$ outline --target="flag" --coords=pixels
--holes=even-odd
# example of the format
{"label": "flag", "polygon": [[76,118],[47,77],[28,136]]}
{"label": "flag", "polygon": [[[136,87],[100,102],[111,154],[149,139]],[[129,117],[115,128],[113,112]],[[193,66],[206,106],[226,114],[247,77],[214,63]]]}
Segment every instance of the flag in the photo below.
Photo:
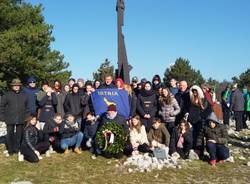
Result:
{"label": "flag", "polygon": [[96,115],[100,115],[100,116],[107,111],[108,106],[112,104],[116,105],[117,110],[118,114],[122,115],[123,116],[127,119],[129,118],[130,112],[130,108],[128,95],[127,91],[123,90],[113,89],[97,89],[96,91],[91,94],[91,97],[93,105],[95,112]]}

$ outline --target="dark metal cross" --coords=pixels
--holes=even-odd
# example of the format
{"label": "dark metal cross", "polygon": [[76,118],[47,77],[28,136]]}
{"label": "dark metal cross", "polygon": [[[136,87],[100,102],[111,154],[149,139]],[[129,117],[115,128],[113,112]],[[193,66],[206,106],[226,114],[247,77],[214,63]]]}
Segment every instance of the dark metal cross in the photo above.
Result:
{"label": "dark metal cross", "polygon": [[130,82],[130,74],[129,76],[130,71],[132,68],[128,63],[126,49],[124,40],[124,36],[122,32],[122,27],[124,24],[124,15],[125,7],[124,0],[117,0],[117,2],[116,9],[117,13],[118,39],[118,66],[117,77],[119,77],[123,79],[125,83],[129,84]]}

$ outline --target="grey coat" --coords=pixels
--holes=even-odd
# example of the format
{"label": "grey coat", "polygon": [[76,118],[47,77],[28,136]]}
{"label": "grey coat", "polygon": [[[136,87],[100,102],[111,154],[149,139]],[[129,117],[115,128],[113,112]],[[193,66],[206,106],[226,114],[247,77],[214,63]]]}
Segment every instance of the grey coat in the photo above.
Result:
{"label": "grey coat", "polygon": [[232,111],[244,111],[245,109],[244,110],[245,101],[243,95],[239,89],[237,89],[233,92],[232,96],[232,100],[231,105],[230,107]]}
{"label": "grey coat", "polygon": [[164,102],[160,103],[160,108],[159,115],[163,118],[164,122],[175,122],[176,115],[180,113],[180,107],[176,99],[172,96],[172,100],[171,104],[166,104],[166,102]]}

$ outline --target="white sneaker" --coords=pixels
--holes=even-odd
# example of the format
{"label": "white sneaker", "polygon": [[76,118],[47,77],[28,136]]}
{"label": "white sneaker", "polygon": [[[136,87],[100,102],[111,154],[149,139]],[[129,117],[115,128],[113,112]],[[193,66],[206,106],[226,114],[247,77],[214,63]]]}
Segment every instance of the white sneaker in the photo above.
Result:
{"label": "white sneaker", "polygon": [[18,160],[19,162],[23,162],[24,160],[24,155],[22,155],[19,151],[18,156]]}
{"label": "white sneaker", "polygon": [[50,156],[51,152],[50,150],[47,150],[45,154],[46,157],[50,157],[51,155]]}
{"label": "white sneaker", "polygon": [[52,146],[50,146],[49,149],[50,154],[53,154],[57,152],[55,151],[54,151]]}

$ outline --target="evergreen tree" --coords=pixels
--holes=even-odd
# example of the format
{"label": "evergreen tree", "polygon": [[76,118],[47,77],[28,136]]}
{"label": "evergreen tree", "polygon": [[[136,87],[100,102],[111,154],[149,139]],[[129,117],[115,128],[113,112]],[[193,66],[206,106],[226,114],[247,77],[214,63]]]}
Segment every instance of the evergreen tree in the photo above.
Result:
{"label": "evergreen tree", "polygon": [[201,84],[205,82],[205,81],[201,74],[199,70],[196,70],[191,67],[189,60],[181,58],[178,58],[175,62],[175,64],[166,69],[165,73],[164,74],[164,83],[168,85],[171,78],[175,78],[177,81],[186,80],[190,86],[194,84]]}
{"label": "evergreen tree", "polygon": [[114,66],[112,65],[110,65],[110,61],[107,59],[105,59],[104,63],[102,63],[97,71],[93,73],[93,77],[95,80],[104,81],[105,77],[105,76],[110,75],[114,77],[115,77],[114,68]]}
{"label": "evergreen tree", "polygon": [[72,73],[66,70],[69,65],[68,63],[64,62],[64,56],[58,51],[51,49],[50,45],[54,40],[52,33],[52,26],[46,23],[42,14],[42,6],[32,6],[31,4],[18,0],[1,0],[0,3],[0,63],[0,88],[6,87],[7,82],[9,82],[14,78],[19,77],[23,82],[30,76],[35,76],[39,81],[47,79],[49,81],[56,79],[63,81],[61,82],[67,81],[71,74]]}

